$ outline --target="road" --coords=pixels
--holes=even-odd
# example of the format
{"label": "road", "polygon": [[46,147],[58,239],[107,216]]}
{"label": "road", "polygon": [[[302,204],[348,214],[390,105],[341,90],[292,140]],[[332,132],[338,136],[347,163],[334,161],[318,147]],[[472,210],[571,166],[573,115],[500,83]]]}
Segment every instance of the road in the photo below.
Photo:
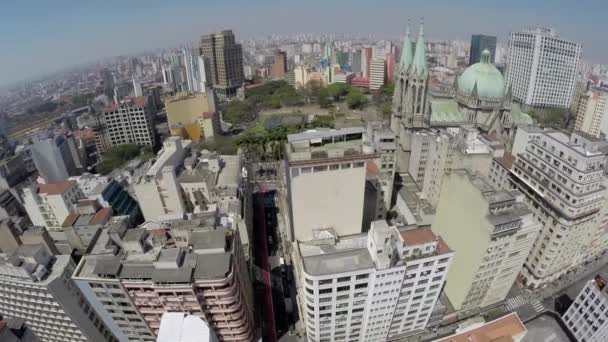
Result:
{"label": "road", "polygon": [[261,277],[264,289],[264,294],[262,311],[264,320],[263,341],[276,342],[277,340],[272,293],[270,268],[268,258],[268,252],[266,227],[265,200],[266,192],[263,190],[254,195],[254,235],[256,238],[256,263],[261,271]]}

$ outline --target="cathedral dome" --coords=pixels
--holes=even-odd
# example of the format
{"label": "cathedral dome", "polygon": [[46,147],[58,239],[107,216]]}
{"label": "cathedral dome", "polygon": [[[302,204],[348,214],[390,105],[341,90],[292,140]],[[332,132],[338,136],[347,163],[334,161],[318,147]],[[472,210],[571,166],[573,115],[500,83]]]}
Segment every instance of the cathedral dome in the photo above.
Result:
{"label": "cathedral dome", "polygon": [[470,66],[461,74],[457,81],[457,93],[466,96],[472,96],[475,87],[476,89],[477,96],[481,98],[503,98],[505,95],[505,83],[504,78],[500,71],[495,66],[495,65],[489,62],[489,51],[485,49],[482,53],[481,61]]}

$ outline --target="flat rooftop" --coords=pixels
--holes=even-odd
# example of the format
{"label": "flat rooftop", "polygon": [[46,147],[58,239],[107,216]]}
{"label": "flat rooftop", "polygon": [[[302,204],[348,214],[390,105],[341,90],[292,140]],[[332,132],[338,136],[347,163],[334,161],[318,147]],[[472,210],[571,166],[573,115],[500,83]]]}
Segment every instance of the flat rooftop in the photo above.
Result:
{"label": "flat rooftop", "polygon": [[[484,324],[480,326],[474,325],[457,334],[436,340],[433,342],[470,342],[474,341],[483,342],[508,342],[519,341],[518,337],[526,333],[527,330],[515,312]],[[544,340],[536,340],[540,342]]]}
{"label": "flat rooftop", "polygon": [[337,272],[341,273],[367,269],[372,269],[376,267],[367,249],[353,249],[344,251],[305,257],[303,259],[304,267],[308,274],[319,276],[333,274]]}

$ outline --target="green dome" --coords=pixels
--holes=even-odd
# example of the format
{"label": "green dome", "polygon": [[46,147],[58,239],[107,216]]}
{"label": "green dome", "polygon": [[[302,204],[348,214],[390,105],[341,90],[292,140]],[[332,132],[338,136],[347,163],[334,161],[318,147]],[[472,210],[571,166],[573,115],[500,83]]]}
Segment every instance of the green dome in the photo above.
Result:
{"label": "green dome", "polygon": [[482,61],[474,64],[467,68],[458,79],[457,84],[459,94],[467,96],[471,96],[476,85],[477,88],[477,96],[481,98],[501,98],[505,96],[505,83],[504,78],[500,71],[491,63],[487,59],[482,57]]}

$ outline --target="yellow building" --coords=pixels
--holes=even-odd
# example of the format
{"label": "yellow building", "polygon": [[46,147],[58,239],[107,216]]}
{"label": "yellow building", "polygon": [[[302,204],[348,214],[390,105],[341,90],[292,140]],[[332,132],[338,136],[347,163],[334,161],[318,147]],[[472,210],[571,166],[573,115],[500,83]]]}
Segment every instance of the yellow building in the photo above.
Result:
{"label": "yellow building", "polygon": [[185,139],[191,140],[196,144],[202,139],[209,138],[214,135],[214,128],[213,121],[215,113],[212,94],[200,93],[195,94],[189,93],[183,93],[167,99],[165,103],[169,127],[171,135],[180,136]]}

